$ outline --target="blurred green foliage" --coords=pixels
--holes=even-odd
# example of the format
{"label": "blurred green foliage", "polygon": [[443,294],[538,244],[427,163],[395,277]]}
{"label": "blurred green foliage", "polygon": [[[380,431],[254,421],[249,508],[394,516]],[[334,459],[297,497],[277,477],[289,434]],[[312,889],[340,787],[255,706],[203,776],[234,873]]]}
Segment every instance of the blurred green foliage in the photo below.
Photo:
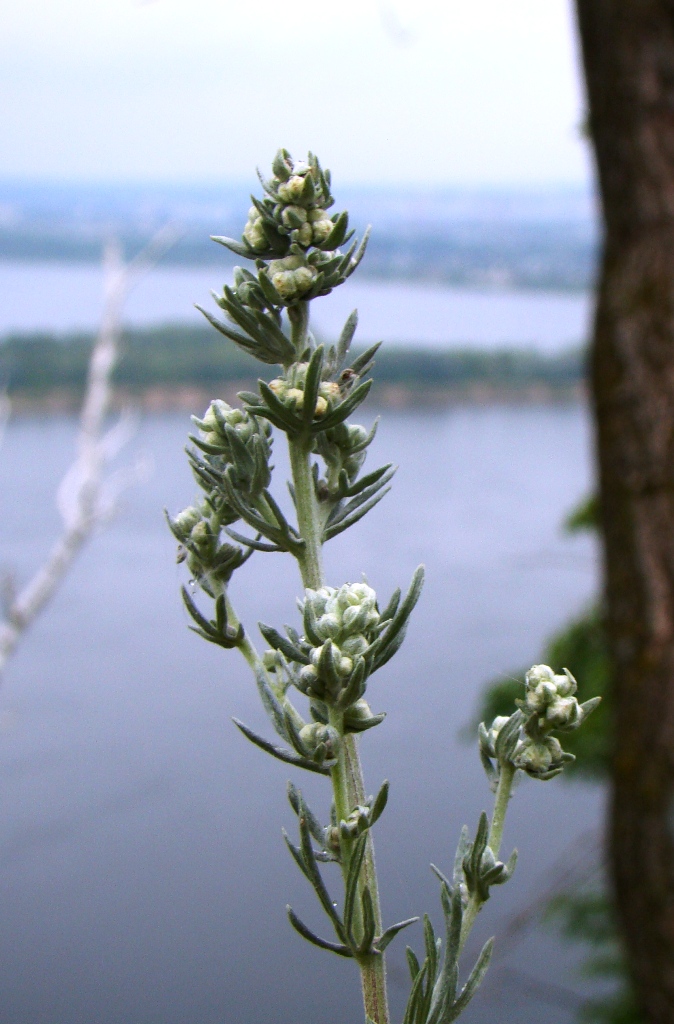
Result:
{"label": "blurred green foliage", "polygon": [[572,941],[583,943],[588,949],[582,968],[583,975],[604,984],[605,991],[584,1001],[579,1017],[586,1024],[643,1024],[643,1019],[639,1013],[629,979],[626,960],[620,941],[614,906],[606,891],[595,883],[557,895],[551,900],[546,912],[547,919],[560,927],[563,935]]}

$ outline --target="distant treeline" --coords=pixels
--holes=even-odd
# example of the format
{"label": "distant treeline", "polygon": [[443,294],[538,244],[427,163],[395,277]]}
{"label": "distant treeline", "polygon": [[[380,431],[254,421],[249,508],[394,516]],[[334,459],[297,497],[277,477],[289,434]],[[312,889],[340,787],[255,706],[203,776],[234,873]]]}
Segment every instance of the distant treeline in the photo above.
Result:
{"label": "distant treeline", "polygon": [[[376,359],[376,380],[383,385],[411,390],[460,391],[483,385],[491,389],[520,390],[541,386],[549,390],[566,391],[576,388],[584,377],[584,357],[579,351],[551,357],[524,351],[479,352],[474,350],[419,350],[388,345],[383,347]],[[253,381],[260,376],[272,377],[279,370],[258,363],[211,329],[180,326],[125,331],[122,354],[115,372],[115,383],[130,394],[139,394],[153,387],[172,389],[183,387],[205,388],[214,383]],[[37,397],[56,390],[80,394],[84,386],[93,338],[89,333],[58,336],[42,333],[9,336],[0,342],[0,386],[11,394]]]}

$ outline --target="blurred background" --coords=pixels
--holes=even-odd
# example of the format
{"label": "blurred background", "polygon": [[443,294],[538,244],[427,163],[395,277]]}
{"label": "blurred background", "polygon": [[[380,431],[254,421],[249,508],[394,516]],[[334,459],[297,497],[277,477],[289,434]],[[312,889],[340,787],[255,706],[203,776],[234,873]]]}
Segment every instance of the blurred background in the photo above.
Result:
{"label": "blurred background", "polygon": [[[281,145],[300,158],[311,148],[332,171],[335,196],[360,231],[373,224],[371,244],[357,275],[311,309],[317,336],[332,341],[352,308],[360,309],[359,345],[385,340],[365,417],[383,416],[372,458],[401,464],[393,494],[351,534],[331,541],[326,558],[335,584],[361,575],[386,594],[425,561],[429,582],[402,653],[375,684],[371,704],[389,717],[363,744],[370,789],[389,776],[393,794],[377,840],[385,916],[392,919],[439,907],[429,861],[448,869],[462,823],[473,825],[491,800],[472,739],[481,706],[495,708],[512,675],[552,652],[577,675],[597,648],[592,609],[599,584],[594,531],[564,529],[564,522],[593,490],[592,440],[583,382],[598,231],[573,19],[568,0],[350,2],[332,5],[211,0],[70,0],[12,5],[2,0],[0,42],[0,381],[4,430],[0,452],[0,537],[7,659],[0,702],[1,1017],[10,1024],[285,1022],[360,1014],[358,984],[349,967],[306,945],[286,926],[286,901],[311,921],[314,909],[281,842],[280,826],[293,824],[283,793],[287,773],[245,742],[229,718],[265,728],[248,675],[233,653],[209,648],[189,632],[179,598],[180,572],[162,512],[188,505],[195,491],[183,453],[192,413],[254,381],[259,368],[211,330],[194,307],[230,279],[234,260],[210,235],[240,236],[257,180]],[[603,812],[603,749],[599,726],[585,774],[543,785],[527,779],[516,792],[505,840],[521,849],[517,875],[485,910],[474,944],[495,932],[498,951],[487,982],[465,1019],[571,1022],[614,983],[587,976],[585,948],[562,937],[566,893],[596,886]],[[245,624],[286,621],[299,587],[282,556],[257,554],[237,578],[235,599]],[[62,537],[73,537],[86,480],[94,480],[100,502],[86,523],[89,544],[26,631],[16,607]],[[94,381],[97,422],[79,420],[95,338],[114,349],[110,379]],[[404,943],[398,940],[390,955],[392,995],[398,1017],[406,997]],[[126,427],[111,437],[104,428],[124,409]],[[278,446],[276,477],[282,491],[286,464]],[[310,784],[315,805],[328,796]]]}

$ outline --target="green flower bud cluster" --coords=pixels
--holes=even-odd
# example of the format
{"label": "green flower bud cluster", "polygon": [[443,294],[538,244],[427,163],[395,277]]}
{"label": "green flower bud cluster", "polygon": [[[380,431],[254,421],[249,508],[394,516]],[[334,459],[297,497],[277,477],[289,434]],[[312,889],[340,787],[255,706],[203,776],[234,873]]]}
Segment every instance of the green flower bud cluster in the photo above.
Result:
{"label": "green flower bud cluster", "polygon": [[167,515],[168,524],[174,536],[179,541],[178,562],[185,562],[195,581],[211,596],[216,596],[220,589],[228,583],[234,571],[246,560],[246,556],[241,549],[220,539],[221,527],[220,517],[205,503],[201,506],[190,506],[173,518]]}
{"label": "green flower bud cluster", "polygon": [[351,482],[356,478],[366,459],[366,449],[374,438],[376,427],[369,431],[361,425],[343,422],[331,429],[317,435],[313,451],[322,457],[327,467],[327,491],[330,496],[339,492],[340,478],[345,473],[347,482]]}
{"label": "green flower bud cluster", "polygon": [[598,704],[600,698],[594,698],[580,705],[575,697],[577,682],[566,668],[563,675],[556,675],[548,665],[535,665],[527,673],[525,679],[526,695],[520,705],[523,713],[527,716],[523,729],[523,735],[515,749],[512,760],[516,766],[534,778],[548,779],[562,771],[565,764],[575,760],[574,756],[564,751],[558,739],[552,735],[553,731],[566,732],[576,729]]}
{"label": "green flower bud cluster", "polygon": [[[298,412],[303,411],[304,405],[306,376],[309,364],[305,362],[294,363],[285,376],[276,378],[269,383],[269,388],[288,410]],[[320,381],[314,406],[313,418],[319,419],[342,398],[342,392],[339,384],[332,381]]]}
{"label": "green flower bud cluster", "polygon": [[556,675],[548,665],[535,665],[525,675],[525,697],[521,705],[523,711],[527,714],[536,714],[539,718],[539,726],[547,730],[551,729],[566,730],[573,729],[580,725],[586,713],[576,699],[577,685],[576,680],[566,668],[561,675]]}
{"label": "green flower bud cluster", "polygon": [[167,516],[169,525],[179,544],[178,559],[186,563],[196,581],[208,594],[214,594],[229,582],[232,574],[248,557],[241,549],[221,539],[221,531],[241,519],[238,495],[245,495],[250,502],[258,499],[270,482],[271,426],[264,420],[259,420],[243,409],[233,408],[223,401],[214,400],[202,418],[192,417],[200,435],[191,435],[192,442],[202,454],[193,449],[187,452],[197,482],[206,495],[202,505],[189,506],[174,518]]}
{"label": "green flower bud cluster", "polygon": [[270,281],[283,303],[287,303],[302,298],[312,289],[318,273],[315,267],[311,266],[304,257],[297,255],[291,255],[270,263],[267,271]]}
{"label": "green flower bud cluster", "polygon": [[269,484],[271,477],[269,462],[271,454],[271,426],[266,420],[258,418],[241,408],[233,408],[221,400],[214,400],[202,418],[191,417],[200,431],[199,435],[190,435],[190,440],[204,455],[200,456],[194,451],[188,452],[193,471],[200,486],[206,491],[209,501],[227,526],[241,517],[232,498],[233,494],[244,495],[250,501],[256,500]]}
{"label": "green flower bud cluster", "polygon": [[294,162],[286,150],[279,150],[273,164],[274,174],[270,180],[260,179],[266,194],[261,201],[251,196],[252,204],[240,242],[224,236],[213,236],[214,240],[241,256],[256,261],[257,275],[236,267],[234,288],[224,287],[222,295],[213,293],[216,302],[245,333],[241,334],[201,310],[213,325],[237,344],[266,361],[289,362],[283,356],[284,343],[281,333],[280,314],[283,309],[328,293],[354,272],[364,254],[368,236],[367,232],[359,246],[355,239],[345,253],[338,248],[352,239],[354,233],[348,229],[348,214],[344,212],[330,216],[326,211],[334,202],[330,190],[330,172],[322,169],[316,157],[309,154],[306,162]]}
{"label": "green flower bud cluster", "polygon": [[[387,663],[403,642],[409,618],[421,591],[424,571],[420,568],[415,574],[407,594],[401,601],[401,590],[395,591],[385,609],[380,612],[374,590],[366,583],[345,584],[339,589],[326,586],[316,590],[308,589],[299,605],[303,615],[304,635],[287,625],[285,637],[272,627],[259,623],[260,632],[273,649],[264,653],[263,662],[266,671],[275,674],[274,690],[288,707],[286,692],[291,684],[309,698],[311,714],[315,721],[327,725],[330,720],[330,708],[340,711],[345,732],[362,732],[384,721],[384,714],[373,714],[364,696],[369,676]],[[299,718],[293,708],[293,723]]]}
{"label": "green flower bud cluster", "polygon": [[594,698],[580,705],[576,698],[577,682],[567,669],[559,676],[547,665],[535,665],[527,673],[525,679],[525,698],[516,702],[520,710],[510,717],[497,717],[488,730],[483,723],[480,727],[480,746],[486,770],[494,757],[498,762],[506,757],[514,767],[539,780],[547,780],[560,773],[567,764],[575,760],[574,755],[564,751],[554,732],[567,732],[578,728],[600,702],[600,698]]}
{"label": "green flower bud cluster", "polygon": [[229,465],[236,488],[250,497],[256,497],[270,482],[269,460],[271,453],[271,426],[266,420],[257,418],[242,408],[233,408],[222,400],[213,400],[202,418],[192,416],[192,421],[200,430],[200,436],[191,435],[191,439],[196,446],[211,458],[210,466],[221,471]]}
{"label": "green flower bud cluster", "polygon": [[268,198],[262,201],[253,200],[243,234],[243,242],[257,253],[267,253],[270,248],[277,252],[284,237],[289,243],[305,249],[311,246],[321,246],[334,234],[337,218],[331,219],[325,211],[334,203],[330,191],[330,171],[323,172],[317,159],[310,154],[307,162],[301,161],[294,162],[287,150],[279,150],[273,164],[273,178],[262,183]]}
{"label": "green flower bud cluster", "polygon": [[[380,618],[374,590],[364,583],[345,585],[338,589],[325,587],[315,591],[307,589],[303,608],[305,624],[309,623],[310,642],[309,661],[299,672],[297,686],[306,694],[327,704],[335,704],[344,692],[348,692],[355,673],[376,636]],[[364,664],[361,672],[363,691],[365,686]],[[353,695],[354,700],[362,697],[362,691]]]}

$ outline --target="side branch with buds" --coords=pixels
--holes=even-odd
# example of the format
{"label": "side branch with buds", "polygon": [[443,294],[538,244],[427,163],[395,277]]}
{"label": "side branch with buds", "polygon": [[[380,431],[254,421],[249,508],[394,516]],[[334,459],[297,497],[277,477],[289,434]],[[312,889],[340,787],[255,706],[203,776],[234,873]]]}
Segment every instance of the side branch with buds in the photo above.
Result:
{"label": "side branch with buds", "polygon": [[[356,357],[349,354],[358,316],[351,313],[335,346],[317,345],[309,329],[309,303],[343,283],[358,266],[368,241],[351,241],[347,213],[327,214],[333,204],[330,175],[313,155],[298,163],[283,149],[274,159],[272,179],[262,179],[263,199],[254,198],[241,241],[218,236],[213,239],[253,263],[256,272],[236,267],[233,286],[213,295],[226,320],[201,311],[223,336],[263,363],[279,365],[279,375],[269,383],[259,380],[257,392],[241,392],[239,408],[216,399],[196,423],[187,455],[203,497],[168,521],[195,587],[213,602],[212,614],[202,612],[191,590],[183,586],[183,599],[199,636],[224,648],[238,648],[249,665],[277,738],[263,737],[235,719],[240,731],[259,748],[287,764],[331,778],[332,801],[327,824],[321,821],[292,782],[287,795],[298,820],[298,841],[284,837],[291,855],[314,890],[331,926],[330,938],[316,934],[288,907],[289,922],[304,939],[359,965],[367,1023],[389,1024],[384,952],[398,932],[419,920],[415,917],[383,927],[371,831],[387,806],[388,782],[382,784],[376,796],[366,796],[358,749],[358,735],[381,724],[385,716],[369,708],[367,683],[399,650],[422,588],[424,567],[418,568],[404,596],[398,589],[383,606],[367,581],[328,586],[323,570],[322,545],[366,516],[386,494],[395,469],[390,463],[366,473],[361,472],[375,431],[348,421],[369,393],[376,345]],[[480,728],[480,755],[496,795],[492,821],[483,813],[472,842],[466,827],[461,836],[451,880],[437,868],[446,938],[436,938],[430,919],[424,916],[425,955],[422,962],[407,948],[412,985],[403,1024],[450,1024],[468,1005],[488,966],[493,940],[488,941],[462,988],[458,984],[460,952],[491,887],[508,881],[515,867],[515,853],[505,864],[498,860],[506,810],[517,771],[545,781],[560,772],[569,759],[553,732],[577,727],[596,703],[577,704],[573,677],[556,675],[544,665],[528,672],[522,705],[509,717]],[[303,589],[298,626],[258,625],[267,648],[259,653],[233,608],[228,587],[235,571],[257,552],[286,552],[297,561]],[[285,436],[290,458],[294,521],[288,519],[271,493],[273,429]],[[342,876],[342,898],[335,901],[323,876],[322,865],[336,864]],[[305,700],[302,709],[293,702],[293,694]]]}

